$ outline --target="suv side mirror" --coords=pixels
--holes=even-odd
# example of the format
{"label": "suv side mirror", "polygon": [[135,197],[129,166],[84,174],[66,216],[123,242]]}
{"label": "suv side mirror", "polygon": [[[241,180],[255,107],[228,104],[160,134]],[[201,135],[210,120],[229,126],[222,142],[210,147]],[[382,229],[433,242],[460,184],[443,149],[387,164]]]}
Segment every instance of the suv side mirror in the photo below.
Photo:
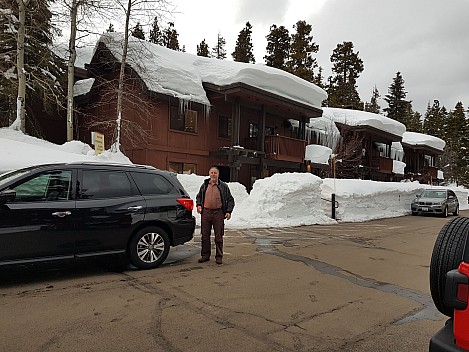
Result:
{"label": "suv side mirror", "polygon": [[7,189],[1,192],[0,193],[0,204],[5,204],[9,202],[14,201],[16,197],[16,191],[11,189]]}

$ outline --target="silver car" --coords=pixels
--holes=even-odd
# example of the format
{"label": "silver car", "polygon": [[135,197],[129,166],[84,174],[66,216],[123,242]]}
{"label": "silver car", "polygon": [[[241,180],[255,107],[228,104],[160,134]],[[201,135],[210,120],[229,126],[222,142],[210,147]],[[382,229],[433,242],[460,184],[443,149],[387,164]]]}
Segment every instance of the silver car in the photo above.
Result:
{"label": "silver car", "polygon": [[411,206],[412,215],[425,214],[433,214],[442,215],[443,217],[447,217],[449,212],[456,216],[459,214],[459,204],[457,196],[452,190],[446,189],[426,189],[412,201]]}

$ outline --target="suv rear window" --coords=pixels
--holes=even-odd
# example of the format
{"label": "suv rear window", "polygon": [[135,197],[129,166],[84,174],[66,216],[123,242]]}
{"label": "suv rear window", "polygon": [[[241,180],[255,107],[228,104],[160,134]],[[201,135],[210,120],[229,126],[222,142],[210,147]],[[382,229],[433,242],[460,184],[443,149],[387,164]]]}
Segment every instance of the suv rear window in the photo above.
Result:
{"label": "suv rear window", "polygon": [[83,181],[81,189],[81,197],[84,199],[109,198],[131,196],[132,194],[132,186],[125,172],[105,171],[85,170],[83,173]]}
{"label": "suv rear window", "polygon": [[173,185],[161,175],[150,173],[132,172],[131,175],[140,191],[142,195],[168,194],[172,192],[174,189]]}

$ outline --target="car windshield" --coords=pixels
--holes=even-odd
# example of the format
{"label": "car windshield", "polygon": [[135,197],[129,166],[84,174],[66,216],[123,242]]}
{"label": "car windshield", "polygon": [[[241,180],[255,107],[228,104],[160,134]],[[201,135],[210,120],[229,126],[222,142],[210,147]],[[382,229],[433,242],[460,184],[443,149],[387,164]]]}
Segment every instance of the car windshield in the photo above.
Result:
{"label": "car windshield", "polygon": [[5,184],[10,181],[30,171],[29,169],[26,169],[22,170],[17,170],[8,172],[1,174],[0,175],[0,188]]}
{"label": "car windshield", "polygon": [[446,198],[446,191],[442,190],[427,190],[423,192],[421,196],[423,198]]}

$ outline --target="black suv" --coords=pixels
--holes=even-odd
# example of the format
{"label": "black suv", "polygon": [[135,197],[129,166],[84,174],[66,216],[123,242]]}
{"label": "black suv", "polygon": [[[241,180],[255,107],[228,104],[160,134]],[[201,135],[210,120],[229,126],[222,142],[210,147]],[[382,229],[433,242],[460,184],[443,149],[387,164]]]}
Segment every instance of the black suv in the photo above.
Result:
{"label": "black suv", "polygon": [[444,327],[431,338],[429,352],[458,352],[469,351],[469,248],[469,217],[458,217],[446,223],[440,231],[434,246],[430,267],[430,287],[433,300],[438,310],[449,317]]}
{"label": "black suv", "polygon": [[136,268],[149,269],[157,267],[164,262],[168,255],[170,247],[182,244],[192,239],[195,227],[195,219],[192,215],[193,203],[174,173],[158,170],[150,166],[94,163],[61,163],[35,166],[14,171],[0,175],[0,266],[113,255],[125,255]]}

